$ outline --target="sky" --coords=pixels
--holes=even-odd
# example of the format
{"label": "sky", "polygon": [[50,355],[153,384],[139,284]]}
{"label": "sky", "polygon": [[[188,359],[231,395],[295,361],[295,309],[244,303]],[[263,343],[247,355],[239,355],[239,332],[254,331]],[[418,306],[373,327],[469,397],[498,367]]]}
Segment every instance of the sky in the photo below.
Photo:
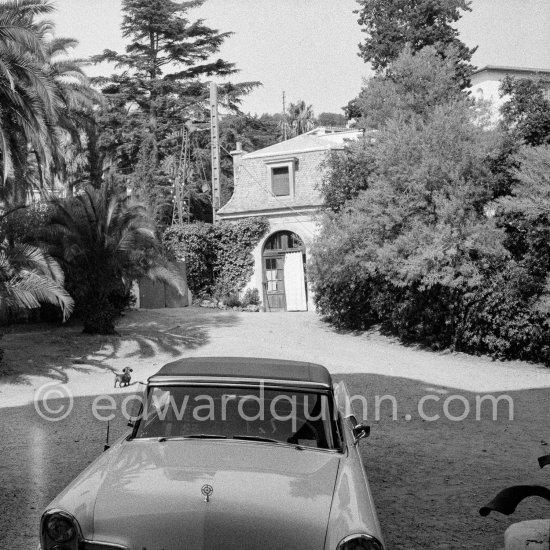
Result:
{"label": "sky", "polygon": [[[203,6],[190,12],[191,17],[205,19],[208,25],[221,31],[234,32],[221,49],[220,57],[235,63],[240,72],[232,77],[231,81],[259,81],[264,84],[244,99],[243,110],[250,113],[277,112],[282,110],[282,92],[286,93],[286,103],[303,100],[312,105],[316,114],[323,112],[337,112],[359,93],[363,79],[371,74],[368,67],[357,54],[363,35],[353,11],[357,6],[356,0],[207,0]],[[458,24],[461,38],[469,47],[478,46],[472,62],[479,67],[490,65],[518,66],[550,69],[550,0],[472,0],[472,12],[466,13]],[[57,35],[77,38],[81,42],[75,53],[76,57],[86,57],[110,49],[123,52],[124,44],[120,30],[121,15],[120,0],[53,0],[59,10],[54,16],[57,26]],[[109,67],[88,67],[89,75],[110,74]]]}

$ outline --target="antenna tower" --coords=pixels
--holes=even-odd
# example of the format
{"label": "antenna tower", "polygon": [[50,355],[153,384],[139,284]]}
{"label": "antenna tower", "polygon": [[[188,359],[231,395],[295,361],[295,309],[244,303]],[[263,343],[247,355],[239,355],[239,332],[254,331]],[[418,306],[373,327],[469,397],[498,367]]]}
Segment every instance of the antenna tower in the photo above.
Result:
{"label": "antenna tower", "polygon": [[191,171],[190,164],[190,130],[185,123],[180,133],[182,138],[179,159],[176,166],[174,182],[174,204],[172,220],[172,226],[177,225],[183,225],[187,217],[187,223],[189,223],[189,204],[185,205],[185,188],[190,178]]}

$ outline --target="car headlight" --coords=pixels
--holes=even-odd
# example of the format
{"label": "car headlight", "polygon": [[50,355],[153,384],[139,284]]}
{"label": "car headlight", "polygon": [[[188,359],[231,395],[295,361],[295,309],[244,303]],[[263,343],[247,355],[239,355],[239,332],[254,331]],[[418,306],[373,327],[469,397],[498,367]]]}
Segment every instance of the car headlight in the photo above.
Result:
{"label": "car headlight", "polygon": [[79,527],[75,519],[69,514],[60,510],[52,510],[45,513],[42,519],[42,531],[41,538],[43,550],[72,550],[77,548],[80,535]]}
{"label": "car headlight", "polygon": [[345,538],[339,543],[336,550],[383,550],[383,546],[378,540],[371,536],[364,534],[355,534],[357,535],[352,535]]}
{"label": "car headlight", "polygon": [[46,531],[49,537],[54,541],[58,543],[63,543],[72,540],[76,535],[76,530],[73,523],[67,518],[60,515],[55,515],[46,520]]}

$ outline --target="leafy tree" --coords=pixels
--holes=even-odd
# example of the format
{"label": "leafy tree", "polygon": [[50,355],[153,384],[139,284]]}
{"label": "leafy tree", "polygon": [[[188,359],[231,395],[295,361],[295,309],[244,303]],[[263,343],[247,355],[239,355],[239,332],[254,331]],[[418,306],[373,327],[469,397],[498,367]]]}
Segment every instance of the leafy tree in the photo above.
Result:
{"label": "leafy tree", "polygon": [[550,268],[550,146],[531,147],[525,146],[514,157],[513,179],[509,194],[499,197],[492,205],[497,225],[504,231],[505,237],[503,243],[510,255],[509,259],[487,273],[486,281],[473,296],[465,298],[470,309],[462,324],[460,338],[461,348],[467,351],[489,350],[498,357],[516,357],[548,363],[550,359],[550,337],[547,321],[550,311],[550,286],[548,282]]}
{"label": "leafy tree", "polygon": [[[267,147],[282,140],[282,127],[280,123],[282,118],[266,114],[259,117],[245,114],[231,114],[223,117],[220,122],[221,168],[221,204],[223,205],[230,199],[233,192],[234,179],[233,170],[233,160],[229,153],[235,149],[238,142],[240,142],[244,151],[250,152]],[[206,194],[209,212],[207,217],[205,216],[198,218],[208,222],[211,211],[210,194],[210,185],[204,183],[212,181],[209,161],[210,157],[210,141],[208,133],[202,132],[197,135],[197,146],[193,148],[195,164],[203,173],[203,177],[195,184],[199,188],[209,188]],[[197,193],[196,203],[201,199]]]}
{"label": "leafy tree", "polygon": [[[499,181],[491,163],[502,147],[502,135],[481,126],[475,108],[466,101],[438,105],[429,115],[404,124],[398,116],[390,120],[362,150],[356,145],[357,169],[361,170],[360,157],[364,162],[365,189],[353,193],[336,212],[326,211],[321,232],[314,243],[308,272],[313,284],[318,309],[335,323],[354,328],[366,328],[376,323],[407,340],[420,341],[436,347],[451,347],[505,357],[538,357],[549,337],[541,328],[540,316],[530,313],[529,300],[535,288],[525,277],[525,267],[511,264],[503,228],[487,215]],[[507,305],[491,316],[491,304]],[[516,287],[521,278],[526,282],[524,289]],[[491,283],[498,274],[501,278],[498,286]],[[532,337],[532,347],[521,344]]]}
{"label": "leafy tree", "polygon": [[[361,190],[366,189],[375,170],[374,152],[376,148],[372,143],[378,139],[377,131],[383,131],[388,124],[418,124],[431,118],[436,108],[454,103],[465,106],[466,96],[455,84],[453,58],[441,59],[434,48],[429,46],[414,54],[408,46],[391,65],[387,75],[378,75],[366,81],[360,95],[349,105],[348,114],[353,110],[356,125],[367,129],[365,139],[353,144],[346,146],[343,153],[339,151],[331,153],[325,161],[325,170],[320,189],[326,207],[336,212],[343,208],[347,201],[355,198]],[[500,157],[493,155],[493,171],[501,170],[502,188],[507,185],[506,173],[502,170],[504,159],[504,148]]]}
{"label": "leafy tree", "polygon": [[388,73],[384,75],[379,74],[365,81],[364,86],[359,95],[353,102],[353,106],[348,108],[348,112],[356,117],[358,126],[373,129],[381,129],[389,119],[400,116],[404,122],[410,121],[412,117],[420,117],[424,118],[430,114],[436,106],[463,99],[464,95],[456,85],[454,68],[456,57],[451,51],[446,59],[442,59],[434,47],[428,46],[415,53],[407,45],[395,61],[390,64]]}
{"label": "leafy tree", "polygon": [[524,146],[515,157],[516,165],[514,172],[515,179],[508,195],[501,196],[494,202],[494,208],[499,225],[506,231],[506,239],[505,244],[515,260],[527,267],[529,272],[537,277],[542,284],[546,285],[546,277],[550,269],[550,145],[534,147]]}
{"label": "leafy tree", "polygon": [[[170,216],[166,209],[166,202],[172,191],[170,177],[160,169],[167,157],[179,157],[180,142],[175,132],[190,120],[208,121],[208,86],[200,77],[225,77],[237,73],[234,64],[218,59],[212,59],[230,33],[218,31],[207,26],[203,20],[191,21],[188,11],[203,4],[205,0],[194,0],[181,3],[170,0],[124,0],[122,6],[124,14],[122,26],[123,36],[131,41],[124,54],[107,50],[102,54],[93,58],[95,62],[109,61],[125,71],[99,80],[104,93],[110,100],[110,104],[100,119],[100,123],[105,129],[97,142],[102,154],[113,165],[113,175],[133,187],[140,199],[148,203],[159,220],[168,224]],[[238,110],[242,96],[259,83],[220,84],[219,91],[221,102],[231,110]],[[148,160],[147,170],[143,170],[143,158]],[[195,166],[195,173],[199,173],[199,167]]]}
{"label": "leafy tree", "polygon": [[384,274],[397,286],[413,281],[429,286],[436,283],[452,285],[476,278],[477,267],[470,259],[504,253],[497,239],[498,231],[490,229],[484,214],[484,206],[492,197],[493,176],[485,160],[498,144],[496,136],[479,126],[467,105],[453,103],[446,106],[439,106],[427,120],[405,125],[396,119],[388,123],[384,131],[379,133],[371,147],[370,161],[372,173],[367,189],[361,191],[354,201],[346,204],[346,210],[338,216],[329,216],[319,242],[323,252],[327,242],[333,242],[363,273]]}
{"label": "leafy tree", "polygon": [[370,141],[370,136],[346,146],[343,151],[331,151],[323,163],[323,177],[319,186],[323,200],[324,206],[334,212],[338,212],[345,206],[346,202],[357,197],[360,191],[366,189],[373,174],[374,166],[373,150]]}
{"label": "leafy tree", "polygon": [[340,127],[344,127],[347,125],[347,121],[346,116],[340,113],[336,113],[322,112],[317,118],[317,125],[321,126]]}
{"label": "leafy tree", "polygon": [[282,140],[281,126],[280,128],[281,116],[276,116],[265,113],[260,116],[247,114],[234,114],[225,116],[221,121],[220,128],[220,138],[222,146],[229,151],[234,150],[237,142],[241,142],[243,149],[249,152],[265,148]]}
{"label": "leafy tree", "polygon": [[500,84],[500,96],[510,96],[501,108],[502,122],[504,128],[518,138],[525,141],[528,145],[535,146],[550,143],[550,101],[546,96],[547,87],[543,81],[537,81],[530,79],[516,79],[507,75]]}
{"label": "leafy tree", "polygon": [[427,46],[433,46],[442,58],[447,57],[450,45],[457,53],[455,60],[455,72],[458,83],[464,88],[468,87],[472,68],[469,63],[475,50],[467,47],[458,37],[458,30],[452,25],[461,18],[461,11],[470,11],[470,2],[464,0],[357,0],[360,6],[356,12],[359,16],[358,21],[367,37],[359,46],[360,55],[366,62],[370,62],[375,71],[382,72],[395,60],[408,44],[414,53]]}
{"label": "leafy tree", "polygon": [[130,299],[129,290],[132,280],[143,277],[164,281],[181,292],[183,285],[179,277],[163,256],[155,222],[147,214],[145,208],[124,195],[114,193],[106,184],[99,190],[89,187],[74,198],[54,200],[55,209],[44,236],[45,240],[50,243],[52,253],[66,269],[68,290],[74,295],[77,309],[82,317],[85,333],[113,334],[115,319],[128,304]]}
{"label": "leafy tree", "polygon": [[320,235],[313,244],[308,273],[313,284],[318,309],[336,324],[355,329],[379,324],[383,329],[408,341],[421,342],[437,349],[446,347],[503,358],[515,358],[550,362],[550,330],[547,323],[550,306],[548,279],[550,261],[548,204],[548,148],[526,148],[519,156],[517,134],[493,128],[484,108],[470,100],[456,84],[451,57],[442,60],[433,47],[414,53],[406,49],[387,69],[366,84],[359,98],[349,106],[359,123],[372,129],[365,140],[347,146],[343,153],[329,155],[321,188],[326,207]]}

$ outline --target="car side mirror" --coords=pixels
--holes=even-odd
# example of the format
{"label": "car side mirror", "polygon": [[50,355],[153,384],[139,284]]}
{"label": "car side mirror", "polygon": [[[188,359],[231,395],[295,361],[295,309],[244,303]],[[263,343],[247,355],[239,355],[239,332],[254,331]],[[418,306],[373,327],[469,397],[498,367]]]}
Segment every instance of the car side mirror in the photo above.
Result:
{"label": "car side mirror", "polygon": [[370,426],[363,424],[357,424],[352,429],[354,437],[354,441],[353,444],[356,445],[360,440],[369,436],[370,434]]}

